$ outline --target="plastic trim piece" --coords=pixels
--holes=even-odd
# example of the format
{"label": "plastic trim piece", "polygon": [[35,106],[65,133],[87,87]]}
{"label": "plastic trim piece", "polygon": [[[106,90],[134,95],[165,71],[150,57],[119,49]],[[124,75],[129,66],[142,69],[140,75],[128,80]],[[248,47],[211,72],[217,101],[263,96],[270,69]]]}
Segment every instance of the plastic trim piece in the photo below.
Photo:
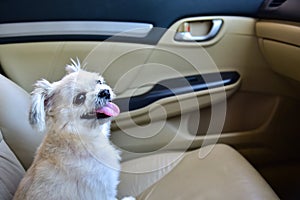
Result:
{"label": "plastic trim piece", "polygon": [[113,36],[115,35],[127,37],[135,37],[139,38],[146,37],[154,26],[151,24],[145,23],[123,22],[89,21],[58,21],[56,22],[36,22],[18,23],[14,23],[0,24],[0,38],[11,37],[35,36],[56,35],[92,35]]}
{"label": "plastic trim piece", "polygon": [[161,81],[154,85],[152,89],[147,92],[143,94],[131,97],[125,98],[115,99],[114,101],[120,108],[121,112],[131,111],[142,108],[152,103],[161,99],[177,95],[206,90],[214,88],[221,87],[233,84],[237,82],[240,78],[239,73],[235,72],[223,72],[219,73],[212,73],[200,75],[195,75],[184,77],[170,79]]}

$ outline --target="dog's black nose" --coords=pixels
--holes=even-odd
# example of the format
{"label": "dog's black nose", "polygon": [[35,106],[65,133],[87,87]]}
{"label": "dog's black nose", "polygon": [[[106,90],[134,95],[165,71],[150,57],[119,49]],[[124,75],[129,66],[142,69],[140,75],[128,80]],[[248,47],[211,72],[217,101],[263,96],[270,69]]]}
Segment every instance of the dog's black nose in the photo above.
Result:
{"label": "dog's black nose", "polygon": [[106,89],[102,90],[102,91],[98,93],[98,97],[101,98],[110,99],[111,97],[110,93],[108,89]]}

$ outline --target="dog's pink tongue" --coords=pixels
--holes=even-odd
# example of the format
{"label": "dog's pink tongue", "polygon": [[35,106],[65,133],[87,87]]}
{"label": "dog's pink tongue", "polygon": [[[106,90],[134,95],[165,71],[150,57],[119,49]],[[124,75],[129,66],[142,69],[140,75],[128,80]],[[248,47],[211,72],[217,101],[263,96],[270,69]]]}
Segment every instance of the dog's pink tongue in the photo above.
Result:
{"label": "dog's pink tongue", "polygon": [[106,105],[96,110],[97,113],[102,113],[108,116],[115,117],[119,115],[120,111],[119,107],[115,104],[111,102],[108,102]]}

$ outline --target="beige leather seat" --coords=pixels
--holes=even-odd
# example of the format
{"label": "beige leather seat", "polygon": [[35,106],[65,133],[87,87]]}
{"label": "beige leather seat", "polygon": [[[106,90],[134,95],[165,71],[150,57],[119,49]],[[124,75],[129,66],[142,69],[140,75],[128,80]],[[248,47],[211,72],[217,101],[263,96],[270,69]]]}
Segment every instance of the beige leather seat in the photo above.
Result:
{"label": "beige leather seat", "polygon": [[0,198],[1,200],[12,199],[14,193],[19,183],[25,172],[25,171],[15,156],[9,148],[3,139],[0,131]]}
{"label": "beige leather seat", "polygon": [[[134,195],[139,199],[155,200],[160,199],[190,199],[278,199],[275,193],[266,182],[258,173],[237,151],[226,145],[215,145],[211,152],[204,158],[199,158],[198,150],[186,153],[176,152],[163,153],[135,159],[121,163],[124,172],[121,175],[121,182],[119,186],[119,196]],[[0,75],[0,128],[2,135],[0,133],[0,200],[11,199],[14,192],[24,172],[23,166],[26,170],[32,161],[35,151],[43,136],[31,129],[27,119],[29,104],[29,95],[19,87],[7,79]],[[173,158],[178,156],[178,154],[182,155],[179,159],[164,167],[160,167],[169,162]],[[149,169],[143,173],[133,173],[142,169]],[[157,170],[148,171],[152,168],[159,169]],[[19,163],[18,159],[22,163],[22,167]],[[209,146],[201,150],[206,150]],[[8,148],[10,147],[14,153]]]}
{"label": "beige leather seat", "polygon": [[[193,151],[185,154],[182,160],[165,176],[160,180],[138,196],[138,199],[149,200],[166,199],[170,200],[181,199],[197,200],[204,199],[224,199],[235,200],[266,199],[279,199],[272,189],[254,168],[236,151],[227,145],[219,144],[214,146],[211,152],[204,158],[199,158],[199,150]],[[209,145],[203,149],[210,149]]]}

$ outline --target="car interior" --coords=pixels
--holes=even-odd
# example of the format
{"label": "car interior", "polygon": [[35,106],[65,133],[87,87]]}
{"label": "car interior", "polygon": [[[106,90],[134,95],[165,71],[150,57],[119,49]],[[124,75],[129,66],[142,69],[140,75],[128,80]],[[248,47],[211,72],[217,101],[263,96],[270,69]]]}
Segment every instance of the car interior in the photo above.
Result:
{"label": "car interior", "polygon": [[300,128],[299,124],[300,100],[300,2],[296,0],[219,0],[169,1],[153,0],[111,1],[107,0],[69,1],[62,2],[57,0],[43,2],[34,0],[24,2],[0,1],[0,94],[0,200],[12,199],[19,182],[32,162],[36,151],[44,135],[32,128],[28,121],[30,94],[36,81],[43,78],[53,82],[61,79],[65,73],[65,66],[70,63],[70,59],[80,59],[86,70],[101,73],[118,97],[113,101],[120,107],[121,113],[111,124],[111,141],[122,153],[122,167],[118,189],[118,198],[130,195],[140,199],[299,199],[300,173]]}

